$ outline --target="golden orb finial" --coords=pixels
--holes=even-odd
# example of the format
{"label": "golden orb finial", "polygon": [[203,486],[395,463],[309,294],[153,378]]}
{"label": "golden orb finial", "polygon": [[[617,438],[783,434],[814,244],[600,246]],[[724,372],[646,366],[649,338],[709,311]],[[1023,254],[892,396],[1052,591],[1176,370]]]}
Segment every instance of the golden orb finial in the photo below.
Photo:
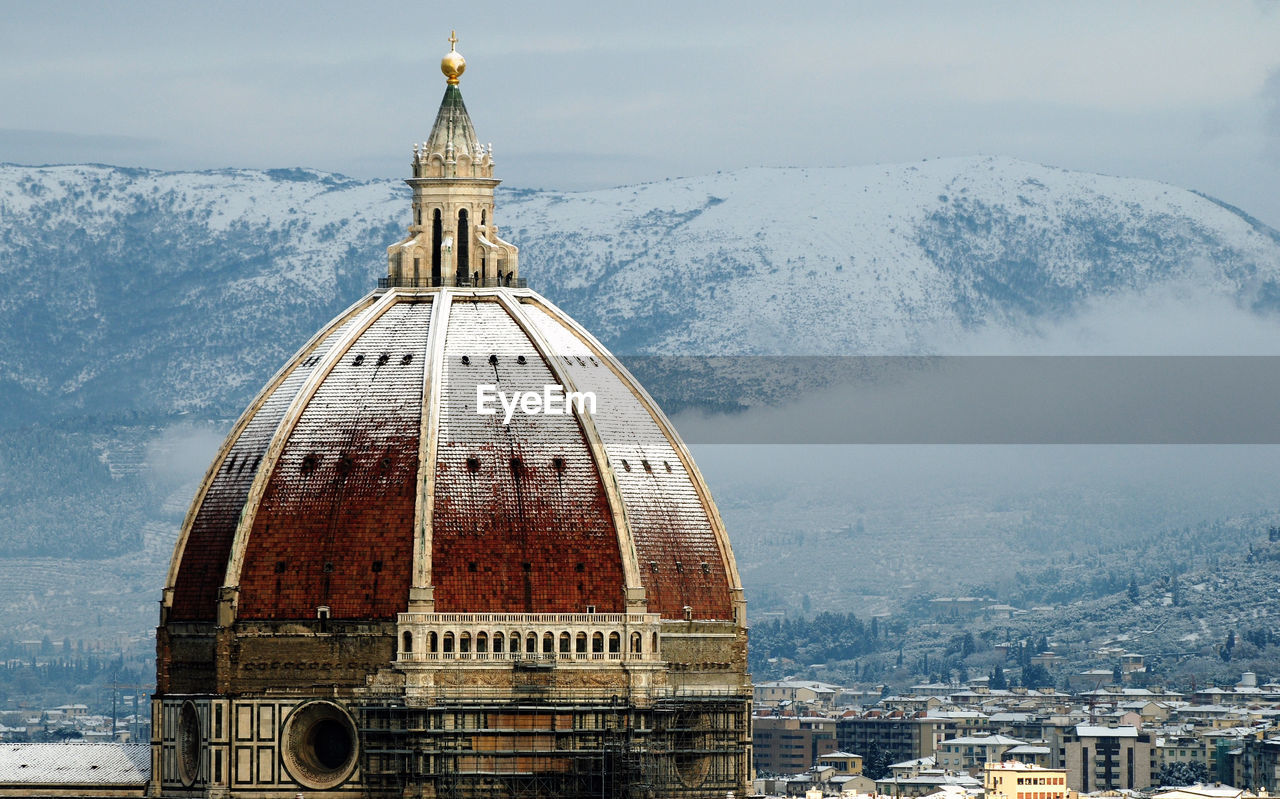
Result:
{"label": "golden orb finial", "polygon": [[462,55],[456,52],[455,47],[457,40],[456,31],[452,31],[449,40],[451,47],[450,52],[441,60],[441,70],[446,77],[448,85],[457,85],[461,74],[465,71],[466,63]]}

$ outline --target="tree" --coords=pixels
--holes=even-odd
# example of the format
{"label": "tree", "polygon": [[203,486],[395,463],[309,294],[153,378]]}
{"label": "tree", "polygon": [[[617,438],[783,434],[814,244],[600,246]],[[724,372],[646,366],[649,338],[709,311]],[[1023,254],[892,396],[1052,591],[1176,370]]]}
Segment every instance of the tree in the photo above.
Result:
{"label": "tree", "polygon": [[1131,574],[1127,590],[1128,597],[1131,602],[1136,603],[1139,601],[1140,595],[1139,587],[1135,575]]}
{"label": "tree", "polygon": [[1021,680],[1024,687],[1030,688],[1053,687],[1053,680],[1052,676],[1044,666],[1039,664],[1033,664],[1022,671],[1022,676]]}
{"label": "tree", "polygon": [[1000,665],[996,665],[990,676],[988,686],[994,690],[1003,690],[1008,688],[1008,683],[1003,669]]}
{"label": "tree", "polygon": [[1165,765],[1158,774],[1158,782],[1159,786],[1176,787],[1206,783],[1209,778],[1207,767],[1203,762],[1173,762]]}
{"label": "tree", "polygon": [[863,774],[870,779],[877,780],[888,774],[891,761],[889,753],[885,751],[873,740],[866,749],[863,760]]}
{"label": "tree", "polygon": [[1219,653],[1221,658],[1224,662],[1230,662],[1236,641],[1234,630],[1230,630],[1228,634],[1226,641]]}

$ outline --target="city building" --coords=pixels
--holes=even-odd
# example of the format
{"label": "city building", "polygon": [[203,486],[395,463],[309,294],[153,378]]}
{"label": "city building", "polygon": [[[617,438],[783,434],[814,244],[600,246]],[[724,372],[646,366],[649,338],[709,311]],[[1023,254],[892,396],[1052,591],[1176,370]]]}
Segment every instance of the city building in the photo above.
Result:
{"label": "city building", "polygon": [[[721,797],[750,792],[750,685],[746,671],[746,618],[742,588],[722,521],[689,452],[649,395],[599,341],[523,282],[516,249],[498,237],[493,148],[480,143],[458,86],[466,62],[452,48],[441,64],[448,84],[429,137],[413,150],[409,233],[387,251],[387,277],[321,330],[273,378],[235,424],[206,475],[180,531],[161,604],[153,717],[151,795],[168,797],[325,796]],[[497,391],[514,403],[505,417]]]}
{"label": "city building", "polygon": [[782,703],[803,704],[828,709],[834,706],[836,699],[840,692],[839,686],[813,681],[789,680],[781,680],[754,684],[754,698],[757,708],[775,707]]}
{"label": "city building", "polygon": [[977,792],[982,786],[981,781],[967,774],[956,774],[940,769],[922,769],[911,775],[895,774],[876,780],[876,794],[889,797],[901,797],[909,799],[957,789],[966,793]]}
{"label": "city building", "polygon": [[755,770],[762,775],[792,775],[807,771],[824,757],[836,751],[836,720],[823,717],[756,716],[753,720],[753,749]]}
{"label": "city building", "polygon": [[860,716],[849,716],[841,717],[837,726],[837,746],[842,751],[855,752],[866,758],[877,752],[884,753],[892,763],[933,756],[938,743],[943,739],[948,724],[947,720],[924,717],[905,717],[901,715],[882,716],[870,713]]}
{"label": "city building", "polygon": [[1104,790],[1146,788],[1152,784],[1156,756],[1153,738],[1150,733],[1141,733],[1133,726],[1106,727],[1086,724],[1080,724],[1073,727],[1055,729],[1050,744],[1056,755],[1054,766],[1066,770],[1068,787],[1081,793],[1089,793]]}
{"label": "city building", "polygon": [[0,746],[0,797],[65,797],[69,799],[144,797],[150,774],[150,745],[143,743],[77,743],[10,743]]}
{"label": "city building", "polygon": [[1025,742],[1002,735],[983,735],[958,737],[945,740],[939,744],[936,758],[939,766],[950,771],[961,771],[976,774],[982,770],[986,763],[999,762],[1006,751],[1024,744]]}
{"label": "city building", "polygon": [[1075,799],[1076,793],[1067,787],[1066,772],[1061,769],[1052,769],[1016,761],[989,762],[983,766],[983,786],[986,799]]}
{"label": "city building", "polygon": [[859,755],[847,752],[833,752],[818,757],[818,766],[834,768],[837,776],[860,776],[863,772],[863,758]]}

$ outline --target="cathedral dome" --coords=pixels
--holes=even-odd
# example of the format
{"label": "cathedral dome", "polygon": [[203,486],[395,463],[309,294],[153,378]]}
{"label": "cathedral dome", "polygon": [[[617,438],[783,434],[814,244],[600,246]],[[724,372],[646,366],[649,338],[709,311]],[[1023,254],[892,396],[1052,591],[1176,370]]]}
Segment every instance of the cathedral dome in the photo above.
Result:
{"label": "cathedral dome", "polygon": [[[615,613],[644,606],[665,618],[732,619],[740,587],[721,521],[688,451],[651,397],[600,343],[547,300],[528,288],[391,287],[373,292],[326,325],[272,379],[234,427],[209,471],[182,534],[170,577],[170,621],[215,620],[219,597],[232,592],[236,619],[312,619],[321,611],[335,619],[389,619],[429,601],[439,613]],[[549,413],[506,412],[497,394],[550,398]],[[487,391],[487,415],[477,405],[477,391]],[[561,402],[561,392],[579,392],[584,400]]]}
{"label": "cathedral dome", "polygon": [[493,147],[480,145],[457,85],[461,56],[446,60],[447,88],[429,138],[413,148],[408,234],[386,250],[387,272],[375,289],[321,328],[267,383],[233,427],[210,467],[182,525],[162,598],[152,714],[152,797],[345,796],[586,799],[590,797],[667,796],[712,799],[750,790],[750,686],[744,597],[723,524],[689,452],[652,398],[600,342],[519,277],[518,247],[501,239],[494,215]]}

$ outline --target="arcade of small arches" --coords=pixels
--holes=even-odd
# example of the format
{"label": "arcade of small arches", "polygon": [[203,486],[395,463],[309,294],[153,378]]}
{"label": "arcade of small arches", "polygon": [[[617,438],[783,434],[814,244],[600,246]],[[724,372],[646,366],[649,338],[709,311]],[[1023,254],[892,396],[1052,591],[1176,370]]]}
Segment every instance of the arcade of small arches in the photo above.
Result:
{"label": "arcade of small arches", "polygon": [[[655,661],[659,660],[659,617],[655,614],[549,614],[560,618],[539,618],[542,614],[402,614],[396,659],[401,663],[443,660],[462,660]],[[449,617],[468,617],[474,621],[438,618],[427,622],[426,616]]]}

